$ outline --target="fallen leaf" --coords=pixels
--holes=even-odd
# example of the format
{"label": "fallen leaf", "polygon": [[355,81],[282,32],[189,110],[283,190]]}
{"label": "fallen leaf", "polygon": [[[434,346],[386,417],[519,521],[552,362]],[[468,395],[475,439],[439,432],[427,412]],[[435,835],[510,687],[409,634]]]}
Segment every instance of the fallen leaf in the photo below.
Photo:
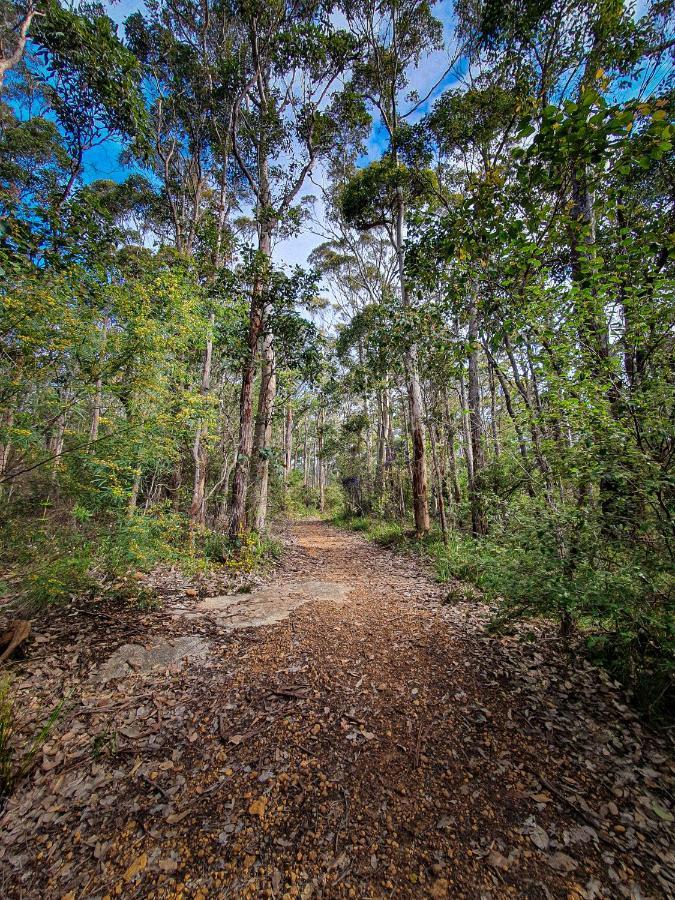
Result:
{"label": "fallen leaf", "polygon": [[146,853],[142,853],[129,865],[124,874],[123,877],[126,882],[130,881],[139,874],[144,871],[147,866],[148,861],[148,857]]}
{"label": "fallen leaf", "polygon": [[181,821],[186,818],[189,813],[189,808],[181,811],[167,815],[166,820],[167,824],[175,824]]}
{"label": "fallen leaf", "polygon": [[548,865],[555,870],[566,874],[577,868],[577,863],[569,856],[563,852],[557,851],[549,856],[547,859]]}
{"label": "fallen leaf", "polygon": [[535,845],[537,847],[542,850],[547,850],[549,846],[549,837],[546,831],[540,825],[534,825],[529,834],[530,839]]}
{"label": "fallen leaf", "polygon": [[657,802],[653,800],[651,807],[654,812],[658,817],[664,821],[669,822],[673,822],[674,818],[672,814]]}

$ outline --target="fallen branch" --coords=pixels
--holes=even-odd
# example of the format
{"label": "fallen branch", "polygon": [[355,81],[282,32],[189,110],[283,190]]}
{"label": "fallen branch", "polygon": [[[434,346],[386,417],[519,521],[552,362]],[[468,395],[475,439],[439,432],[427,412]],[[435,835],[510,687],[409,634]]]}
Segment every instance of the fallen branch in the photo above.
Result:
{"label": "fallen branch", "polygon": [[31,632],[31,625],[29,621],[20,619],[15,621],[13,627],[0,636],[0,647],[7,645],[6,648],[0,657],[0,663],[5,662],[19,646],[22,643],[27,639]]}

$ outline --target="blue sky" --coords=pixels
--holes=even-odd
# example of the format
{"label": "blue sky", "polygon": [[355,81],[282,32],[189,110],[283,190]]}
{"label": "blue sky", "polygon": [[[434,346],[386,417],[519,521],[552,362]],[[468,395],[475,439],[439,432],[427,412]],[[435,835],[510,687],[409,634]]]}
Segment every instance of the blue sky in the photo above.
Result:
{"label": "blue sky", "polygon": [[[129,173],[129,169],[122,167],[119,160],[122,144],[114,139],[110,139],[87,153],[85,161],[85,180],[107,178],[121,182]],[[448,51],[433,51],[424,58],[418,68],[410,72],[408,90],[414,90],[423,97],[441,76],[448,65]],[[323,240],[311,232],[303,231],[300,235],[278,243],[275,249],[277,261],[288,265],[305,264],[309,253]],[[119,25],[119,31],[123,36],[123,22],[131,13],[144,9],[144,4],[138,0],[120,0],[108,3],[106,11],[113,21]],[[367,144],[366,153],[361,161],[363,165],[380,157],[387,144],[386,134],[380,124],[376,122]],[[443,23],[446,42],[449,47],[452,43],[452,3],[445,0],[440,0],[434,8],[434,13]],[[455,75],[448,74],[423,106],[416,112],[412,121],[419,119],[430,107],[434,99],[455,82]],[[302,196],[317,194],[308,180]],[[319,169],[315,173],[315,180],[320,181],[322,176]],[[321,208],[318,202],[315,209],[320,217]]]}

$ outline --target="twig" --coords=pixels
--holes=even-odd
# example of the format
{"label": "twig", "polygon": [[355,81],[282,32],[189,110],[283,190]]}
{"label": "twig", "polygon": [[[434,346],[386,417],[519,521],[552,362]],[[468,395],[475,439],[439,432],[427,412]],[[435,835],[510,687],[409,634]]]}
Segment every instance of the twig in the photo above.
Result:
{"label": "twig", "polygon": [[334,848],[335,855],[337,858],[338,853],[340,833],[342,829],[347,832],[349,821],[349,802],[347,793],[345,787],[341,788],[342,797],[345,809],[344,816],[344,821],[342,827],[337,826],[335,835]]}
{"label": "twig", "polygon": [[626,852],[626,848],[619,842],[603,832],[601,829],[601,823],[594,814],[588,813],[576,804],[544,777],[534,770],[530,770],[531,774],[555,796],[564,803],[583,821],[594,829],[601,841],[616,850],[622,852]]}
{"label": "twig", "polygon": [[140,779],[153,788],[158,792],[169,802],[171,801],[171,798],[165,789],[158,783],[154,781],[144,774],[140,774]]}

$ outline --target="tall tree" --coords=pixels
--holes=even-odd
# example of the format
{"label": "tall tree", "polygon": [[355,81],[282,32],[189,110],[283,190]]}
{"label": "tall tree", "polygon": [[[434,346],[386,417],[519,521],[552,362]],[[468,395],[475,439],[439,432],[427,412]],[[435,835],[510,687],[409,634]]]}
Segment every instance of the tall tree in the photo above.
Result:
{"label": "tall tree", "polygon": [[[317,1],[304,4],[252,2],[235,7],[243,32],[232,131],[232,151],[254,198],[254,216],[257,234],[257,265],[250,306],[248,351],[242,374],[240,405],[240,438],[232,487],[230,533],[233,538],[245,531],[247,494],[253,474],[250,525],[262,530],[266,522],[269,426],[276,390],[274,341],[269,329],[270,313],[267,289],[274,238],[283,229],[292,231],[300,212],[295,205],[307,177],[318,159],[329,152],[337,129],[331,107],[339,105],[337,79],[351,61],[355,43],[351,37],[331,24],[330,7]],[[253,406],[254,379],[259,351],[263,361],[258,407],[257,443]]]}
{"label": "tall tree", "polygon": [[[397,258],[400,300],[404,311],[411,307],[410,289],[405,264],[405,244],[408,206],[423,193],[426,186],[417,169],[421,162],[415,147],[410,145],[408,121],[424,100],[413,93],[412,100],[406,104],[402,97],[411,68],[417,65],[426,53],[441,46],[442,32],[440,22],[433,17],[429,0],[409,0],[378,3],[367,0],[362,3],[343,5],[343,11],[351,28],[359,38],[364,54],[354,72],[354,85],[376,109],[388,141],[385,157],[357,178],[345,197],[344,211],[348,218],[363,228],[385,226]],[[413,451],[413,500],[416,532],[421,536],[429,531],[428,493],[423,404],[415,342],[409,340],[404,353]],[[380,199],[379,210],[374,210],[373,201]]]}

